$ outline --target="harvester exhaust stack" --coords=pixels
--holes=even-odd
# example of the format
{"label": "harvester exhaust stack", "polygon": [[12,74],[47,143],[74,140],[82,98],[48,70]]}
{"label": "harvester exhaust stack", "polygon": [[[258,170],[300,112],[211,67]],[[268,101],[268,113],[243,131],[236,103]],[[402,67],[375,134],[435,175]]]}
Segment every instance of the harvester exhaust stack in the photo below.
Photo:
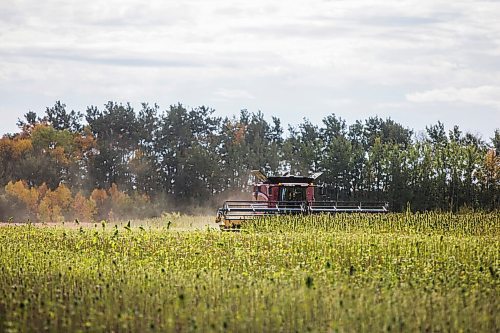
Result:
{"label": "harvester exhaust stack", "polygon": [[264,174],[259,170],[251,170],[251,174],[256,177],[259,181],[264,182],[266,182],[268,179],[266,175]]}
{"label": "harvester exhaust stack", "polygon": [[323,173],[324,172],[315,172],[317,173],[313,173],[311,176],[312,179],[315,180],[320,177]]}

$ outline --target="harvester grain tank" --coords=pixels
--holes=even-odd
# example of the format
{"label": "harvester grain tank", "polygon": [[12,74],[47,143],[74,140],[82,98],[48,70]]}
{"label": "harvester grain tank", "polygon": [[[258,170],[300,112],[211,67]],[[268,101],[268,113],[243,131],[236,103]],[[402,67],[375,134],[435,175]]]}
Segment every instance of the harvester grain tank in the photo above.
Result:
{"label": "harvester grain tank", "polygon": [[316,201],[315,196],[315,181],[322,174],[321,172],[315,173],[310,176],[296,176],[287,174],[280,176],[274,176],[268,177],[259,170],[252,170],[251,172],[258,181],[253,186],[252,200],[231,200],[225,201],[222,207],[218,209],[216,222],[220,224],[221,229],[238,229],[244,221],[260,217],[272,215],[299,214],[318,214],[322,213],[326,214],[343,213],[384,213],[388,212],[388,204],[384,202],[335,201]]}

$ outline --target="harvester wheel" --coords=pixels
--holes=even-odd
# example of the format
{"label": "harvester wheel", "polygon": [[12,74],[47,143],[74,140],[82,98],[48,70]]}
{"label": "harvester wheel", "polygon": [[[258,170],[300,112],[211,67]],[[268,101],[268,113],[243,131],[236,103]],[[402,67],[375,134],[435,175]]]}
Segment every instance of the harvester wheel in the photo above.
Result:
{"label": "harvester wheel", "polygon": [[226,232],[239,232],[241,226],[239,225],[225,226],[227,225],[220,225],[220,227],[221,231]]}

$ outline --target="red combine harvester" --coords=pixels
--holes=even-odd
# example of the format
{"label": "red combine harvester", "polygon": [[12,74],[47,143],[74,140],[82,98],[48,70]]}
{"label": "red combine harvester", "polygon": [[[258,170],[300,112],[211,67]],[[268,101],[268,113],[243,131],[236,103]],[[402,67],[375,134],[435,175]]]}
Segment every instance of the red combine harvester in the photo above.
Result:
{"label": "red combine harvester", "polygon": [[233,200],[225,201],[222,207],[218,209],[216,222],[220,224],[221,229],[226,230],[238,229],[245,220],[266,216],[274,215],[297,214],[317,214],[326,213],[330,214],[339,213],[384,213],[388,212],[388,204],[384,202],[327,201],[315,201],[315,187],[314,182],[322,173],[316,173],[308,177],[300,176],[276,176],[268,177],[258,170],[250,171],[259,181],[253,185],[253,200],[244,201],[238,200]]}

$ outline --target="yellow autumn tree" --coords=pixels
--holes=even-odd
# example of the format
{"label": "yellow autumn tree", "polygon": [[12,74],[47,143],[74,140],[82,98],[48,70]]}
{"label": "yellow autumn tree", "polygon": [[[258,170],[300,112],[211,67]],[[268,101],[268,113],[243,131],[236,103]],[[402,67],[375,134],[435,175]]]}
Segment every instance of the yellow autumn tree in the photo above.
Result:
{"label": "yellow autumn tree", "polygon": [[72,195],[70,190],[64,184],[60,184],[54,191],[47,190],[45,194],[41,200],[38,209],[38,216],[39,220],[46,222],[61,222],[65,220],[71,213],[71,205],[73,201]]}
{"label": "yellow autumn tree", "polygon": [[500,187],[500,156],[497,154],[495,149],[490,149],[485,156],[483,162],[480,166],[476,175],[478,180],[482,185],[485,197],[487,198],[485,202],[491,202],[493,207],[498,207],[498,191]]}
{"label": "yellow autumn tree", "polygon": [[486,154],[484,158],[483,162],[478,170],[476,175],[478,179],[483,185],[486,189],[490,189],[496,186],[500,186],[500,156],[497,156],[495,149],[490,149]]}
{"label": "yellow autumn tree", "polygon": [[97,146],[97,142],[91,131],[88,126],[83,129],[82,133],[75,136],[74,140],[74,144],[77,149],[75,150],[76,158],[82,159],[92,152]]}
{"label": "yellow autumn tree", "polygon": [[7,158],[17,160],[23,156],[23,154],[33,149],[32,143],[31,139],[11,139],[7,137],[2,137],[4,138],[0,138],[0,157],[7,159]]}
{"label": "yellow autumn tree", "polygon": [[0,138],[0,183],[4,184],[10,180],[15,179],[19,161],[26,157],[31,150],[33,149],[32,144],[30,139],[18,139],[20,138],[13,139],[6,137]]}
{"label": "yellow autumn tree", "polygon": [[110,199],[108,193],[103,189],[94,189],[90,195],[90,199],[94,201],[96,208],[96,218],[99,219],[104,219],[108,218],[108,215],[110,207]]}
{"label": "yellow autumn tree", "polygon": [[7,137],[2,137],[4,138],[0,138],[0,156],[6,158],[10,158],[16,160],[22,157],[23,154],[33,149],[32,142],[30,139],[11,139]]}
{"label": "yellow autumn tree", "polygon": [[61,208],[55,203],[54,196],[55,198],[54,191],[48,190],[45,195],[41,200],[38,208],[37,215],[38,220],[44,222],[60,222],[65,221],[61,213]]}
{"label": "yellow autumn tree", "polygon": [[5,187],[6,195],[12,200],[21,204],[28,213],[30,217],[36,217],[39,204],[40,193],[36,187],[29,188],[24,181],[20,181],[14,182],[10,181]]}
{"label": "yellow autumn tree", "polygon": [[96,213],[96,202],[91,198],[87,198],[79,191],[75,196],[73,201],[72,206],[73,213],[75,218],[84,221],[89,222],[94,220],[94,216]]}
{"label": "yellow autumn tree", "polygon": [[111,210],[109,214],[109,219],[116,219],[125,216],[129,215],[133,207],[133,202],[129,195],[119,190],[117,185],[113,183],[109,190],[109,194],[111,198]]}

